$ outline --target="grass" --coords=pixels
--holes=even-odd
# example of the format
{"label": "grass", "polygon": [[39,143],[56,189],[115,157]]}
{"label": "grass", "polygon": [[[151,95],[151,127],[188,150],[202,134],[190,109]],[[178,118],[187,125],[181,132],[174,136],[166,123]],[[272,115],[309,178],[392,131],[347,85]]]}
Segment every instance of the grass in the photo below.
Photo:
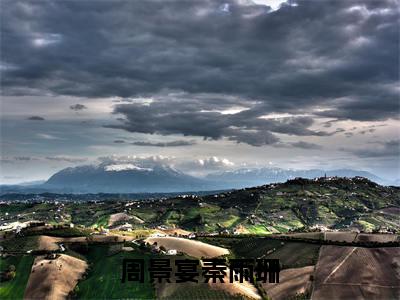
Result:
{"label": "grass", "polygon": [[148,272],[145,273],[145,283],[133,282],[129,282],[121,283],[122,269],[122,258],[145,259],[145,263],[149,260],[150,255],[137,252],[122,252],[108,257],[108,247],[103,245],[98,245],[96,246],[90,246],[88,254],[86,256],[91,268],[86,279],[82,281],[78,284],[77,293],[78,298],[85,299],[125,299],[129,298],[140,299],[155,299],[155,292],[153,287],[149,280]]}
{"label": "grass", "polygon": [[12,256],[5,258],[0,258],[0,268],[2,272],[7,269],[9,265],[14,265],[16,268],[16,276],[12,280],[5,282],[0,282],[0,299],[23,299],[24,293],[29,277],[34,258],[33,256]]}
{"label": "grass", "polygon": [[235,215],[229,215],[227,220],[226,220],[222,222],[221,221],[221,225],[227,228],[229,228],[236,224],[240,219],[240,217]]}
{"label": "grass", "polygon": [[101,216],[97,219],[97,221],[91,226],[94,228],[106,227],[108,226],[109,216],[110,215],[103,215]]}
{"label": "grass", "polygon": [[246,226],[246,228],[249,232],[250,234],[254,234],[261,235],[271,234],[271,232],[267,230],[267,228],[263,225],[250,225]]}

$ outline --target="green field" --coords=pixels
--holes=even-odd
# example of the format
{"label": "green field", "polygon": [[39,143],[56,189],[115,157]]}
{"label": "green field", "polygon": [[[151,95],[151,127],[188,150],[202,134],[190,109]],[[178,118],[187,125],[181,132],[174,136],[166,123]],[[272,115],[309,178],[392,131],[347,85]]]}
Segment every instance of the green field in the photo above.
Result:
{"label": "green field", "polygon": [[122,258],[145,259],[145,263],[149,259],[150,255],[136,252],[121,252],[115,255],[109,256],[108,246],[91,246],[87,255],[85,255],[90,265],[90,269],[87,278],[79,283],[77,289],[77,298],[84,299],[155,299],[155,292],[153,286],[149,281],[149,277],[147,273],[145,275],[145,283],[133,282],[129,282],[121,283],[122,267]]}
{"label": "green field", "polygon": [[267,230],[267,228],[263,225],[247,225],[245,226],[246,230],[248,230],[250,234],[262,235],[271,234],[271,232]]}
{"label": "green field", "polygon": [[0,299],[23,299],[24,292],[28,281],[32,266],[34,258],[33,256],[11,256],[6,258],[0,258],[0,270],[2,271],[7,270],[9,265],[14,265],[16,268],[16,276],[12,280],[5,282],[0,282]]}

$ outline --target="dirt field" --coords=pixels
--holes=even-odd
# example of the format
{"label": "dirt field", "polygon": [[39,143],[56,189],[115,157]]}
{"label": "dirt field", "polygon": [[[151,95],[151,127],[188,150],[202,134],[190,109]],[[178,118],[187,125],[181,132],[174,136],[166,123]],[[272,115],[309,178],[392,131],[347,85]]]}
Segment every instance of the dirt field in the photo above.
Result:
{"label": "dirt field", "polygon": [[320,253],[320,258],[317,264],[313,294],[312,299],[398,299],[400,295],[400,271],[399,267],[400,259],[400,248],[371,248],[328,246],[322,246]]}
{"label": "dirt field", "polygon": [[38,240],[38,250],[43,250],[54,251],[59,249],[58,243],[63,241],[63,238],[54,237],[46,236],[40,236]]}
{"label": "dirt field", "polygon": [[157,242],[158,246],[163,246],[167,249],[175,249],[180,252],[184,252],[190,256],[198,258],[204,257],[209,258],[215,257],[227,254],[229,254],[229,250],[224,248],[211,245],[197,241],[182,238],[172,237],[150,237],[145,240],[147,243],[154,244],[154,242]]}
{"label": "dirt field", "polygon": [[356,240],[358,242],[378,242],[382,243],[398,241],[399,239],[399,235],[393,234],[365,234],[361,233],[357,235]]}
{"label": "dirt field", "polygon": [[396,216],[400,215],[400,208],[396,207],[386,207],[388,208],[384,208],[379,211],[386,214],[389,214],[394,216]]}
{"label": "dirt field", "polygon": [[264,289],[272,300],[276,300],[292,298],[298,294],[303,294],[311,290],[312,281],[310,281],[310,277],[314,272],[315,266],[306,266],[308,267],[288,269],[281,271],[279,275],[280,279],[279,284],[267,283],[263,283],[262,285]]}
{"label": "dirt field", "polygon": [[376,242],[383,243],[395,241],[399,241],[399,235],[391,234],[381,234],[377,233],[371,234],[366,233],[346,232],[311,232],[309,233],[301,233],[285,234],[285,236],[296,238],[312,239],[342,242],[349,242],[347,243],[356,242]]}
{"label": "dirt field", "polygon": [[117,213],[115,214],[110,215],[108,222],[108,226],[113,226],[116,222],[127,221],[133,218],[125,213]]}
{"label": "dirt field", "polygon": [[192,232],[177,228],[174,229],[160,230],[158,230],[162,233],[169,235],[179,235],[177,236],[182,235],[188,235],[192,233]]}
{"label": "dirt field", "polygon": [[58,258],[50,260],[45,258],[44,256],[39,256],[35,259],[25,292],[24,299],[65,299],[71,290],[72,291],[87,268],[87,264],[85,261],[66,255],[61,254]]}
{"label": "dirt field", "polygon": [[326,232],[325,235],[323,233],[323,239],[331,241],[345,242],[349,242],[349,243],[354,241],[357,235],[357,233],[355,232]]}
{"label": "dirt field", "polygon": [[40,236],[38,240],[38,250],[43,250],[54,251],[59,249],[58,243],[79,243],[86,242],[105,243],[120,242],[132,240],[135,238],[130,236],[112,235],[92,235],[88,237],[76,237],[66,238],[58,237],[44,236]]}

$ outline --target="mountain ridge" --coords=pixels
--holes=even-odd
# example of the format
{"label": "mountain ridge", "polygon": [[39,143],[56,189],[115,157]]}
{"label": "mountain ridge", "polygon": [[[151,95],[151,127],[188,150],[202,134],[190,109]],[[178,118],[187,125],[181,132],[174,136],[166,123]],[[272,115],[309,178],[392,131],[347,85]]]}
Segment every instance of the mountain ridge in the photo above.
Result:
{"label": "mountain ridge", "polygon": [[349,169],[325,170],[318,169],[300,170],[267,167],[259,168],[245,168],[221,172],[215,172],[202,177],[191,176],[166,164],[145,163],[141,164],[104,162],[97,165],[84,165],[62,169],[54,174],[45,183],[34,185],[4,185],[0,186],[1,193],[27,193],[44,192],[67,193],[168,193],[206,191],[236,189],[282,182],[299,177],[311,179],[327,176],[350,177],[364,177],[383,185],[392,185],[388,182],[369,172]]}

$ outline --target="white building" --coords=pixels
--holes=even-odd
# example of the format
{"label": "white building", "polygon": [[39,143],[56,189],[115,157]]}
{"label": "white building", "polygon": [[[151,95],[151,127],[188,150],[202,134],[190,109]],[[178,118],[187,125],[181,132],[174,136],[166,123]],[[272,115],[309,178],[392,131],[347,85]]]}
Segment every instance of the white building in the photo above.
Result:
{"label": "white building", "polygon": [[167,255],[177,255],[177,250],[173,249],[169,249],[166,254]]}

